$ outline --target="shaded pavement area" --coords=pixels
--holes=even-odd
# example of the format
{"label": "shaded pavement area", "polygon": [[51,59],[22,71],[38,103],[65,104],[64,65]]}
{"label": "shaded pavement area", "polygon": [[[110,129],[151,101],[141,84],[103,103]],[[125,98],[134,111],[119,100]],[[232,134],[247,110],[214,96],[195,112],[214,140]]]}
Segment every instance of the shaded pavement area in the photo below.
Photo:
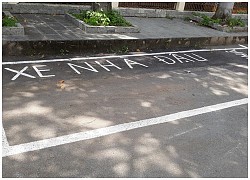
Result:
{"label": "shaded pavement area", "polygon": [[[72,62],[77,65],[81,74],[77,74],[66,62],[40,63],[4,65],[3,68],[10,68],[19,70],[28,65],[27,73],[37,77],[33,79],[22,75],[15,80],[10,80],[16,74],[3,69],[3,126],[10,146],[51,138],[78,132],[83,132],[119,124],[133,122],[140,120],[235,100],[248,97],[248,64],[247,59],[228,51],[213,51],[185,53],[190,56],[194,53],[208,60],[203,62],[193,61],[182,63],[168,64],[158,60],[152,56],[141,56],[128,58],[149,67],[134,64],[132,69],[124,63],[123,58],[108,59],[122,69],[111,66],[109,72],[93,60]],[[172,122],[130,130],[96,138],[9,156],[3,158],[3,177],[161,177],[247,177],[247,141],[248,137],[247,130],[247,104],[235,107],[181,119]],[[44,75],[54,74],[56,76],[45,78],[39,78],[32,67],[36,65],[44,65],[51,71],[43,71]],[[83,69],[78,66],[87,67],[86,61],[99,71],[97,72]],[[107,63],[106,58],[99,58],[96,62]],[[238,50],[247,54],[247,48]],[[57,83],[64,79],[63,87]],[[179,57],[185,54],[179,53]]]}

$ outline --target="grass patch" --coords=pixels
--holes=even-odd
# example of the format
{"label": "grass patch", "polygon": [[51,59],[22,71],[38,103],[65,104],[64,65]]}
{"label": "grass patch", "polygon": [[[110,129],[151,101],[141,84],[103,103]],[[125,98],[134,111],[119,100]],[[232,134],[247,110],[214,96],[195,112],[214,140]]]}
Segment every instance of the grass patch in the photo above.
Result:
{"label": "grass patch", "polygon": [[119,12],[113,10],[111,11],[106,12],[100,11],[93,11],[87,10],[89,11],[82,11],[78,14],[71,14],[78,19],[79,19],[90,25],[97,26],[126,26],[124,27],[132,26],[132,24],[125,20],[125,18],[120,15]]}
{"label": "grass patch", "polygon": [[229,18],[225,20],[223,19],[212,19],[212,18],[200,13],[195,12],[191,13],[195,16],[201,17],[203,21],[199,22],[199,25],[208,26],[210,26],[211,23],[215,23],[219,24],[223,26],[224,25],[226,25],[230,27],[240,26],[241,27],[245,27],[245,25],[246,25],[244,21],[239,18]]}
{"label": "grass patch", "polygon": [[184,16],[184,21],[188,21],[193,20],[191,18],[186,16],[185,18]]}
{"label": "grass patch", "polygon": [[245,27],[245,22],[244,22],[239,18],[240,19],[234,18],[230,18],[226,20],[227,25],[231,27],[232,27],[236,26]]}
{"label": "grass patch", "polygon": [[18,21],[13,17],[8,16],[4,16],[2,19],[2,26],[5,27],[16,27],[17,25],[16,24]]}
{"label": "grass patch", "polygon": [[169,14],[166,14],[165,18],[172,20],[175,18],[174,16],[170,16]]}
{"label": "grass patch", "polygon": [[237,11],[236,14],[248,14],[247,10],[239,10],[241,11]]}

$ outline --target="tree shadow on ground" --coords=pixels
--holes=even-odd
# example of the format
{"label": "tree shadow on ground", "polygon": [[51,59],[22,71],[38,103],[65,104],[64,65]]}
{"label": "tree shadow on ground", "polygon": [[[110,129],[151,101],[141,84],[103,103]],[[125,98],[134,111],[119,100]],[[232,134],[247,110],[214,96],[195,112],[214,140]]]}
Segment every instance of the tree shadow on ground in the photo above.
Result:
{"label": "tree shadow on ground", "polygon": [[[247,97],[247,62],[231,63],[222,66],[203,66],[192,68],[192,72],[187,72],[180,68],[167,70],[165,66],[158,66],[150,70],[142,67],[133,70],[121,71],[117,70],[100,74],[81,76],[82,78],[71,77],[65,78],[64,87],[57,85],[59,79],[53,80],[24,81],[20,84],[23,77],[20,77],[20,81],[3,83],[3,126],[11,146],[65,135],[80,132],[161,116],[189,109],[193,109],[214,104]],[[225,169],[236,171],[235,177],[245,176],[247,171],[237,170],[237,167],[244,166],[247,146],[238,139],[247,140],[247,127],[244,121],[248,110],[244,107],[240,107],[241,119],[230,111],[221,118],[217,112],[201,121],[197,118],[188,118],[161,125],[152,126],[88,140],[49,148],[38,151],[24,153],[3,158],[3,177],[10,177],[211,177],[215,176],[226,177]],[[226,129],[237,124],[238,130],[233,132]],[[233,156],[243,157],[243,163]],[[221,158],[221,165],[214,162],[219,158]],[[237,122],[226,120],[236,118]],[[224,170],[220,174],[218,170]],[[213,129],[215,124],[217,128]]]}

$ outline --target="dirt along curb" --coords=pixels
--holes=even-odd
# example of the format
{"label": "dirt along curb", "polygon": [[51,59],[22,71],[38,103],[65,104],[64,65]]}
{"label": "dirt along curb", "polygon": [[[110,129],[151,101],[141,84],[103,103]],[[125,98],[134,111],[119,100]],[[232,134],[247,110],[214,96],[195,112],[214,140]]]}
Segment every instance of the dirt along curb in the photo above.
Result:
{"label": "dirt along curb", "polygon": [[117,39],[111,40],[82,40],[52,41],[47,40],[45,41],[3,41],[3,45],[2,48],[3,52],[3,56],[34,56],[45,55],[45,57],[51,55],[56,55],[60,56],[65,55],[82,55],[92,53],[123,53],[139,51],[147,51],[160,49],[179,48],[201,48],[205,46],[227,45],[238,44],[244,44],[248,43],[248,36],[228,36],[226,37],[204,37],[182,38],[174,38],[152,39]]}

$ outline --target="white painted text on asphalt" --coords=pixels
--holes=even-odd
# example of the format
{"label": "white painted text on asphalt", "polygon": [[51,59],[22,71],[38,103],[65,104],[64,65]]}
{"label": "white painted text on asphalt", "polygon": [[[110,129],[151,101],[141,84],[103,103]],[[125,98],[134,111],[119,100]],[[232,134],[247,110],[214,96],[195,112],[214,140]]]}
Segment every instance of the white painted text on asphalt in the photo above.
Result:
{"label": "white painted text on asphalt", "polygon": [[[194,53],[186,54],[174,54],[169,53],[171,54],[153,56],[154,59],[165,64],[169,65],[173,65],[177,63],[191,63],[208,61],[207,59],[198,55]],[[81,65],[73,63],[67,63],[67,64],[75,73],[80,74],[84,70],[85,70],[97,73],[99,72],[94,66],[87,62],[82,62]],[[40,78],[46,78],[53,77],[55,76],[46,65],[35,65],[30,67],[32,67],[32,68]],[[36,78],[36,76],[28,74],[29,73],[25,72],[28,68],[30,66],[26,66],[21,69],[22,70],[17,70],[10,68],[4,68],[4,69],[14,73],[16,73],[11,80],[16,80],[19,76],[23,76],[31,78]],[[111,71],[110,68],[111,67],[115,68],[119,70],[122,70],[122,68],[112,62],[108,60],[100,61],[94,61],[96,65],[106,70],[107,71]],[[130,59],[124,58],[123,57],[123,62],[131,69],[135,68],[133,67],[139,66],[147,68],[150,66]]]}

